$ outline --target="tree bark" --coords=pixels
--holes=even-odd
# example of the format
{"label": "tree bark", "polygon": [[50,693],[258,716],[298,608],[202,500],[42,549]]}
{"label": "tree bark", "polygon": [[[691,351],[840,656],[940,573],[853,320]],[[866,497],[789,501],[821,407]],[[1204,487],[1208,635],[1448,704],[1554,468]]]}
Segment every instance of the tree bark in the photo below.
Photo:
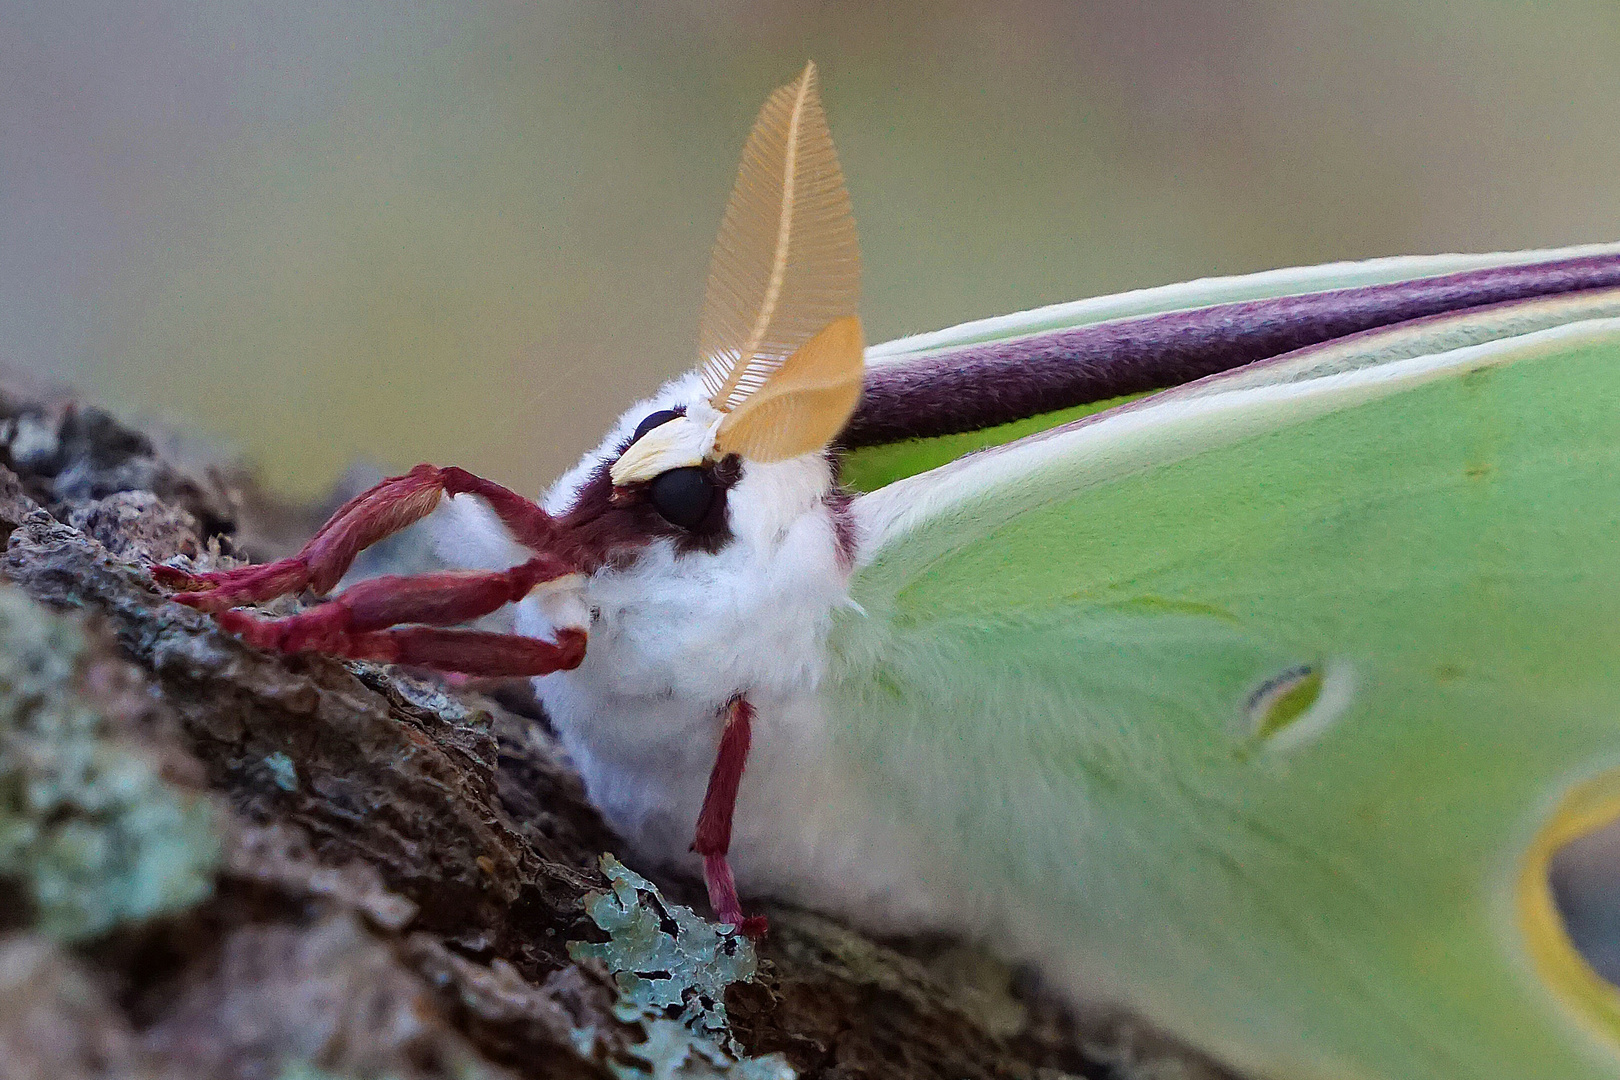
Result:
{"label": "tree bark", "polygon": [[[484,685],[477,694],[376,665],[264,654],[219,631],[209,618],[166,600],[143,567],[179,554],[224,566],[247,552],[263,558],[314,526],[320,513],[275,505],[238,468],[158,448],[163,440],[68,398],[13,393],[0,396],[0,517],[12,634],[57,633],[83,645],[67,676],[45,694],[94,719],[74,729],[110,771],[48,820],[16,798],[0,817],[40,839],[28,857],[0,858],[0,1055],[6,1075],[49,1077],[607,1077],[624,1068],[650,1069],[656,1014],[627,1011],[612,972],[597,959],[573,960],[567,943],[606,938],[584,904],[609,888],[598,859],[619,847],[520,688]],[[878,942],[814,914],[775,908],[755,977],[723,992],[733,1043],[728,1057],[691,1056],[673,1076],[741,1075],[785,1062],[802,1077],[1219,1077],[1216,1069],[1120,1016],[1074,1016],[1029,979],[963,944],[938,941]],[[163,860],[132,856],[106,910],[60,907],[41,862],[67,816],[76,832],[127,854],[162,850]],[[43,775],[41,748],[59,736],[37,720],[38,692],[17,708],[0,755],[0,791]],[[149,805],[133,798],[109,811],[96,793],[121,769],[153,778]],[[76,865],[83,896],[97,896],[98,870]],[[683,882],[661,882],[672,895],[694,895]],[[669,902],[638,894],[666,919]]]}

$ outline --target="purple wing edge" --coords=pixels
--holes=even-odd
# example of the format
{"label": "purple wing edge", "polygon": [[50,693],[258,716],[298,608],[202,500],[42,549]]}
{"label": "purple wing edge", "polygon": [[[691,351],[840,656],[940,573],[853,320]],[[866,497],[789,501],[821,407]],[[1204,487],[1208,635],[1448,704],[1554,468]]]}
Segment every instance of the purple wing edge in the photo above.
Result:
{"label": "purple wing edge", "polygon": [[1174,386],[1361,333],[1474,308],[1620,286],[1620,252],[1466,271],[1400,282],[1222,304],[1039,333],[1005,341],[971,345],[869,368],[858,408],[837,443],[849,449],[976,430],[1090,402]]}

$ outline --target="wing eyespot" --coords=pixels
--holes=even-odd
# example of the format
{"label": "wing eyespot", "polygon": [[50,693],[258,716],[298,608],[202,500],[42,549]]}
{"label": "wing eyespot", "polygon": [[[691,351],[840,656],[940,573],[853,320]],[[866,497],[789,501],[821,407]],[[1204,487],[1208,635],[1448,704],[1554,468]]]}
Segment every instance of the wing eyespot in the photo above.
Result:
{"label": "wing eyespot", "polygon": [[1323,680],[1320,666],[1303,664],[1288,669],[1264,681],[1249,697],[1244,710],[1249,717],[1251,735],[1257,739],[1268,739],[1296,721],[1314,705],[1320,696]]}
{"label": "wing eyespot", "polygon": [[[1613,914],[1606,868],[1620,823],[1620,771],[1611,770],[1578,782],[1566,790],[1532,839],[1520,862],[1515,895],[1519,935],[1539,979],[1574,1015],[1577,1020],[1612,1046],[1620,1044],[1620,989],[1612,980],[1616,973],[1608,931]],[[1605,869],[1593,874],[1593,865]]]}
{"label": "wing eyespot", "polygon": [[1289,667],[1265,679],[1248,697],[1243,708],[1243,734],[1238,756],[1245,759],[1260,751],[1283,752],[1313,742],[1329,729],[1347,708],[1353,696],[1354,682],[1350,667],[1340,663],[1305,663]]}

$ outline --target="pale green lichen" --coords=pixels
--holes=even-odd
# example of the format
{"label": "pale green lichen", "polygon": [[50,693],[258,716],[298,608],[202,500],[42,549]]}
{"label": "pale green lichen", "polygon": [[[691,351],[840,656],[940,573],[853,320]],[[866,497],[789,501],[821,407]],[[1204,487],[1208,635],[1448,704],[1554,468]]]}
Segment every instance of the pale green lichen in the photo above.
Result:
{"label": "pale green lichen", "polygon": [[275,784],[284,791],[291,792],[297,791],[299,784],[295,764],[288,755],[281,751],[275,751],[264,758],[264,764]]}
{"label": "pale green lichen", "polygon": [[0,875],[27,897],[37,929],[67,942],[105,932],[118,924],[183,909],[208,895],[221,851],[212,811],[205,799],[174,789],[140,751],[111,737],[105,720],[76,695],[75,674],[86,645],[74,621],[51,613],[11,587],[0,587]]}
{"label": "pale green lichen", "polygon": [[791,1080],[796,1075],[780,1054],[745,1059],[730,1032],[723,1000],[726,987],[753,977],[758,963],[752,944],[742,935],[701,918],[686,907],[665,901],[654,886],[606,854],[600,862],[613,891],[587,897],[587,912],[610,939],[603,943],[569,943],[571,957],[601,961],[613,973],[620,995],[616,1008],[619,1019],[640,1024],[647,1038],[628,1050],[635,1063],[609,1065],[624,1080],[693,1080],[718,1076],[731,1080]]}

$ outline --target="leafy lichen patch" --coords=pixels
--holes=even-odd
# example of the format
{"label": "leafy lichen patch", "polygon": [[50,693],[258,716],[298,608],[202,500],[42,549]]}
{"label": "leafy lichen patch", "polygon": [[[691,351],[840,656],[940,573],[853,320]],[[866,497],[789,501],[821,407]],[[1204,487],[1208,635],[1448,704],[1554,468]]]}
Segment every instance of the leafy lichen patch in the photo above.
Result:
{"label": "leafy lichen patch", "polygon": [[575,960],[600,960],[613,975],[620,995],[615,1012],[625,1022],[640,1022],[647,1039],[628,1050],[635,1064],[615,1064],[614,1071],[623,1078],[678,1078],[725,1077],[729,1080],[790,1080],[796,1074],[779,1054],[747,1059],[731,1034],[723,1001],[726,987],[752,978],[758,966],[754,948],[744,936],[697,916],[691,909],[665,900],[655,886],[606,854],[600,862],[612,890],[587,897],[586,910],[598,927],[610,935],[604,943],[572,942],[568,949]]}

